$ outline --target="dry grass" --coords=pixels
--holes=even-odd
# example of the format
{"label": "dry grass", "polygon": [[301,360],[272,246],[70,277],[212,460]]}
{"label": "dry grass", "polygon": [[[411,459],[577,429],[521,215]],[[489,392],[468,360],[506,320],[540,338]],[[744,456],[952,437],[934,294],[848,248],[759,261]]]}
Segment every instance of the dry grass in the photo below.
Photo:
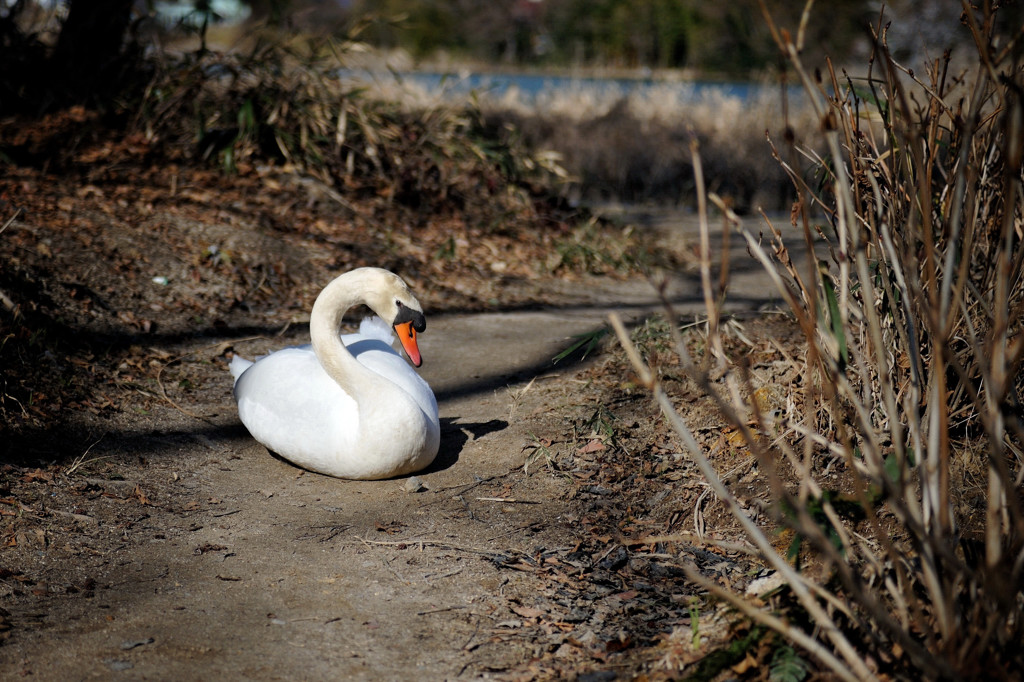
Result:
{"label": "dry grass", "polygon": [[[622,87],[581,82],[562,89],[551,88],[532,96],[513,87],[497,93],[467,91],[456,74],[434,89],[410,79],[401,80],[388,72],[363,78],[370,98],[400,103],[409,110],[451,105],[480,111],[489,136],[527,149],[537,158],[556,160],[569,176],[561,189],[566,196],[589,201],[606,201],[690,203],[694,198],[693,168],[687,146],[691,138],[700,141],[706,174],[717,179],[712,189],[741,211],[777,210],[788,205],[794,195],[787,175],[772,158],[765,133],[781,137],[788,120],[780,113],[781,89],[766,86],[747,98],[712,90],[698,94],[694,86],[673,82],[625,91]],[[803,130],[814,125],[813,110],[799,98],[791,102],[789,124]]]}
{"label": "dry grass", "polygon": [[[812,75],[800,58],[801,31],[772,30],[813,104],[824,154],[798,143],[777,153],[797,192],[791,229],[811,252],[806,269],[791,262],[782,229],[765,219],[772,243],[764,246],[748,231],[747,242],[776,284],[807,341],[798,382],[785,409],[766,411],[749,365],[725,352],[719,312],[723,283],[712,280],[705,196],[722,205],[716,195],[705,192],[696,145],[693,158],[703,225],[702,278],[708,319],[707,350],[702,361],[693,356],[675,324],[671,327],[684,369],[714,400],[756,458],[777,503],[777,520],[796,533],[788,552],[777,550],[710,465],[684,419],[619,326],[619,335],[638,371],[719,498],[727,505],[763,559],[784,577],[791,599],[771,601],[771,610],[691,571],[690,577],[755,622],[778,631],[840,679],[1012,679],[1022,668],[1024,537],[1024,425],[1022,415],[1024,343],[1024,171],[1024,71],[1017,43],[992,34],[992,12],[964,7],[981,64],[971,73],[953,73],[947,60],[936,60],[918,77],[892,59],[884,33],[879,33],[867,77],[858,82],[826,66]],[[741,222],[724,207],[727,228]]]}
{"label": "dry grass", "polygon": [[693,168],[688,149],[691,138],[699,141],[707,175],[717,179],[713,189],[739,211],[779,209],[793,196],[784,173],[773,161],[765,139],[766,133],[781,133],[786,123],[778,111],[779,92],[768,90],[750,100],[718,93],[691,96],[677,87],[663,86],[627,95],[612,91],[574,89],[541,97],[533,111],[507,99],[485,105],[485,113],[492,128],[511,127],[520,135],[528,148],[555,151],[573,180],[570,190],[585,200],[640,202],[644,201],[691,202],[695,195]]}

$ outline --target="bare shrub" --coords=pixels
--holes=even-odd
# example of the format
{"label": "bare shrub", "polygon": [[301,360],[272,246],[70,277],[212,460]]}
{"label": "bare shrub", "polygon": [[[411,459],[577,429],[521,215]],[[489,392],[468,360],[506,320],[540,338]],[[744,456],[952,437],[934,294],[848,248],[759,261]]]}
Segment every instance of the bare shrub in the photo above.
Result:
{"label": "bare shrub", "polygon": [[[777,503],[777,521],[796,532],[788,555],[776,550],[711,467],[683,417],[631,345],[621,322],[613,321],[634,365],[720,499],[729,507],[762,558],[784,577],[791,599],[774,600],[770,610],[690,570],[690,577],[755,621],[779,631],[841,679],[1013,679],[1023,670],[1024,584],[1024,423],[1022,417],[1024,342],[1024,73],[1019,44],[996,34],[992,6],[979,11],[964,3],[964,21],[980,56],[973,73],[952,73],[947,57],[934,60],[919,77],[892,58],[880,20],[867,77],[857,80],[830,67],[810,73],[801,61],[802,30],[785,33],[766,20],[814,106],[825,154],[798,144],[780,156],[797,192],[790,230],[766,220],[771,249],[746,230],[747,244],[772,278],[806,338],[800,384],[789,387],[789,408],[771,414],[762,408],[749,366],[725,355],[718,323],[722,288],[712,282],[707,215],[702,203],[702,273],[709,331],[707,361],[697,362],[672,324],[683,367],[714,400],[756,458]],[[811,254],[804,269],[790,260],[787,241],[803,240]],[[693,146],[698,198],[705,197],[699,155]],[[725,209],[727,227],[740,222]]]}

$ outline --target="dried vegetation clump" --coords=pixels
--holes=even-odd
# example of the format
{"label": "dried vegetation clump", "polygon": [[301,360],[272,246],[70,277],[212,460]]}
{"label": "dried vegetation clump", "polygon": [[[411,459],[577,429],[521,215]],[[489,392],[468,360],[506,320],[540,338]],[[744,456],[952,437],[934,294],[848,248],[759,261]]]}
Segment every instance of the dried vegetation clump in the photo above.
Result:
{"label": "dried vegetation clump", "polygon": [[357,44],[305,38],[258,41],[246,54],[198,52],[163,62],[136,114],[136,126],[150,138],[158,138],[180,148],[197,141],[197,152],[203,159],[216,159],[228,171],[251,159],[294,165],[317,177],[349,201],[373,197],[409,210],[422,221],[429,216],[469,213],[491,230],[501,230],[506,220],[533,210],[533,203],[561,170],[557,166],[538,164],[520,148],[500,147],[481,135],[479,115],[470,109],[449,107],[409,108],[396,101],[366,97],[364,88],[343,75],[347,51],[358,49]]}
{"label": "dried vegetation clump", "polygon": [[[875,51],[864,79],[826,68],[811,72],[800,60],[801,31],[774,30],[780,47],[803,83],[820,122],[822,156],[798,138],[777,153],[798,194],[788,228],[765,219],[770,244],[745,231],[749,247],[772,277],[803,335],[804,352],[793,360],[800,369],[781,400],[770,399],[764,379],[747,358],[727,351],[719,307],[726,280],[712,281],[706,223],[702,267],[708,322],[704,346],[696,350],[674,323],[669,328],[682,369],[715,403],[754,458],[772,497],[775,523],[788,528],[793,541],[781,548],[743,503],[744,493],[717,471],[680,403],[619,325],[619,333],[643,382],[652,387],[663,414],[752,545],[750,550],[781,576],[782,588],[754,600],[691,568],[686,575],[760,626],[775,630],[840,679],[1013,679],[1024,666],[1019,645],[1024,621],[1024,410],[1024,328],[1024,168],[1024,72],[1019,35],[998,36],[992,10],[964,6],[963,27],[973,38],[980,59],[972,72],[952,71],[948,53],[917,74],[891,57],[883,20],[875,28]],[[795,239],[811,253],[805,268],[789,257]],[[710,194],[725,211],[726,230],[740,221]],[[699,196],[703,196],[699,155],[694,147]]]}

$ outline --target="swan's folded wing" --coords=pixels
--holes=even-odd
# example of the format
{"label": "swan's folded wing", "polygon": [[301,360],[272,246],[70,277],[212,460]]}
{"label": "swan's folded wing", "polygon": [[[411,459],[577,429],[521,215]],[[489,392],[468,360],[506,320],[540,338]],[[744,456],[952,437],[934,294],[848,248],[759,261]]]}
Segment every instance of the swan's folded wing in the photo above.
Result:
{"label": "swan's folded wing", "polygon": [[408,362],[405,358],[392,348],[376,340],[363,340],[346,346],[361,364],[397,385],[411,397],[432,422],[438,423],[438,408],[435,396],[427,383]]}

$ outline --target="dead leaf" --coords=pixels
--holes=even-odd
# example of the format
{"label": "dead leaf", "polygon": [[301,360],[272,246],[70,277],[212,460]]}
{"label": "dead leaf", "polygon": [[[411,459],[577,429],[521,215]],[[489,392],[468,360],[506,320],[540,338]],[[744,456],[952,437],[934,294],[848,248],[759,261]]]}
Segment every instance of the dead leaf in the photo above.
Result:
{"label": "dead leaf", "polygon": [[625,650],[631,646],[633,642],[632,638],[628,636],[623,639],[618,639],[610,640],[605,643],[605,651],[608,653],[613,653]]}
{"label": "dead leaf", "polygon": [[757,665],[757,661],[748,653],[747,656],[741,661],[735,665],[731,666],[731,670],[737,674],[743,674]]}
{"label": "dead leaf", "polygon": [[399,533],[405,528],[405,524],[398,521],[391,521],[384,523],[379,522],[375,524],[376,531],[392,535]]}
{"label": "dead leaf", "polygon": [[746,447],[746,440],[741,431],[729,429],[724,435],[725,439],[729,446],[736,448],[741,448]]}
{"label": "dead leaf", "polygon": [[140,504],[145,505],[151,505],[152,503],[137,483],[131,496],[138,500]]}
{"label": "dead leaf", "polygon": [[53,474],[37,468],[33,471],[27,473],[21,478],[25,483],[36,481],[52,482],[53,478]]}
{"label": "dead leaf", "polygon": [[545,615],[545,611],[536,608],[512,604],[509,608],[516,614],[524,618],[539,618]]}

